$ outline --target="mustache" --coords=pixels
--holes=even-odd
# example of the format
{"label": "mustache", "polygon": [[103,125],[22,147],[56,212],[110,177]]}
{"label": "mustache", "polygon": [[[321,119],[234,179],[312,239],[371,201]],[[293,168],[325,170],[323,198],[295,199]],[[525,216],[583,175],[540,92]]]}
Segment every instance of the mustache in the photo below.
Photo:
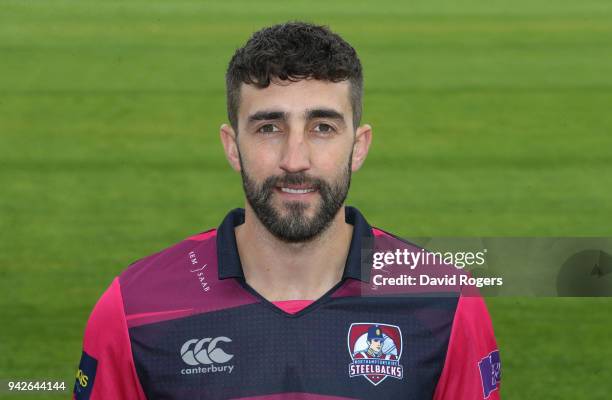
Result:
{"label": "mustache", "polygon": [[269,177],[264,181],[263,188],[266,189],[270,189],[278,186],[291,185],[307,185],[312,188],[317,190],[322,188],[326,186],[326,182],[321,179],[312,177],[304,173],[300,172],[301,173],[289,173],[279,176],[273,176]]}

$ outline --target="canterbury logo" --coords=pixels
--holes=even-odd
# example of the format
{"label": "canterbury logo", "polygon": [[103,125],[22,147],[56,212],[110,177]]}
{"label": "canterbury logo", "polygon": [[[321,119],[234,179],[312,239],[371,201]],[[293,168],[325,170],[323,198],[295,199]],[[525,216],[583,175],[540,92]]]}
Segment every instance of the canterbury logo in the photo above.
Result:
{"label": "canterbury logo", "polygon": [[191,339],[184,343],[181,349],[181,357],[186,364],[194,366],[201,364],[225,363],[232,359],[233,355],[229,354],[217,347],[220,342],[228,343],[233,341],[230,338],[223,336],[215,338]]}

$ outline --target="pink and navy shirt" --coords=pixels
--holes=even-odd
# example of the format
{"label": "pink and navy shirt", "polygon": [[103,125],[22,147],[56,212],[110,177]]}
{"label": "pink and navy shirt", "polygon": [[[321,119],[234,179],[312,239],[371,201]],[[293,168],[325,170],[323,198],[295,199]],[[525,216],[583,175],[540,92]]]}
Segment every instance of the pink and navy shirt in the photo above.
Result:
{"label": "pink and navy shirt", "polygon": [[[501,365],[490,319],[483,298],[458,292],[422,293],[417,295],[381,294],[372,291],[370,255],[375,248],[417,248],[385,231],[371,227],[357,209],[345,206],[346,222],[353,225],[353,235],[342,280],[316,301],[297,300],[271,303],[261,296],[246,283],[237,249],[234,227],[244,222],[244,209],[235,209],[229,213],[218,228],[192,236],[159,252],[136,261],[115,278],[96,304],[86,325],[81,359],[77,372],[73,398],[95,400],[150,399],[310,399],[314,400],[369,399],[499,399]],[[373,344],[370,333],[375,332],[380,340],[379,357],[362,357]]]}

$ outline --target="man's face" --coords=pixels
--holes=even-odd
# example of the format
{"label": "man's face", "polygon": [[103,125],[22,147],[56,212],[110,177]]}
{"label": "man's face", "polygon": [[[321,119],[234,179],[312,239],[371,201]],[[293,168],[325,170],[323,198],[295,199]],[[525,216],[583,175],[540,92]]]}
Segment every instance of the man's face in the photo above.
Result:
{"label": "man's face", "polygon": [[380,339],[372,339],[370,343],[370,348],[376,353],[380,352],[382,347],[382,340]]}
{"label": "man's face", "polygon": [[346,81],[335,83],[310,79],[296,82],[274,81],[267,88],[259,89],[251,85],[242,84],[237,141],[243,185],[247,201],[266,228],[277,237],[288,242],[303,242],[314,238],[328,226],[344,203],[349,188],[351,176],[351,158],[355,135],[352,123],[352,112],[349,95],[350,84]]}

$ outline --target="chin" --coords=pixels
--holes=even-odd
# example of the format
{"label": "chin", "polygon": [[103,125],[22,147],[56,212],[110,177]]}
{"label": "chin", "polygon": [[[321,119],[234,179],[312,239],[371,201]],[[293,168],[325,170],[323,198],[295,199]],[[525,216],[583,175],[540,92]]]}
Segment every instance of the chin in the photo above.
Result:
{"label": "chin", "polygon": [[276,211],[283,215],[288,214],[292,212],[298,212],[298,210],[307,217],[313,217],[315,213],[314,210],[316,210],[316,205],[311,202],[295,200],[296,201],[283,201],[280,206],[275,206]]}

